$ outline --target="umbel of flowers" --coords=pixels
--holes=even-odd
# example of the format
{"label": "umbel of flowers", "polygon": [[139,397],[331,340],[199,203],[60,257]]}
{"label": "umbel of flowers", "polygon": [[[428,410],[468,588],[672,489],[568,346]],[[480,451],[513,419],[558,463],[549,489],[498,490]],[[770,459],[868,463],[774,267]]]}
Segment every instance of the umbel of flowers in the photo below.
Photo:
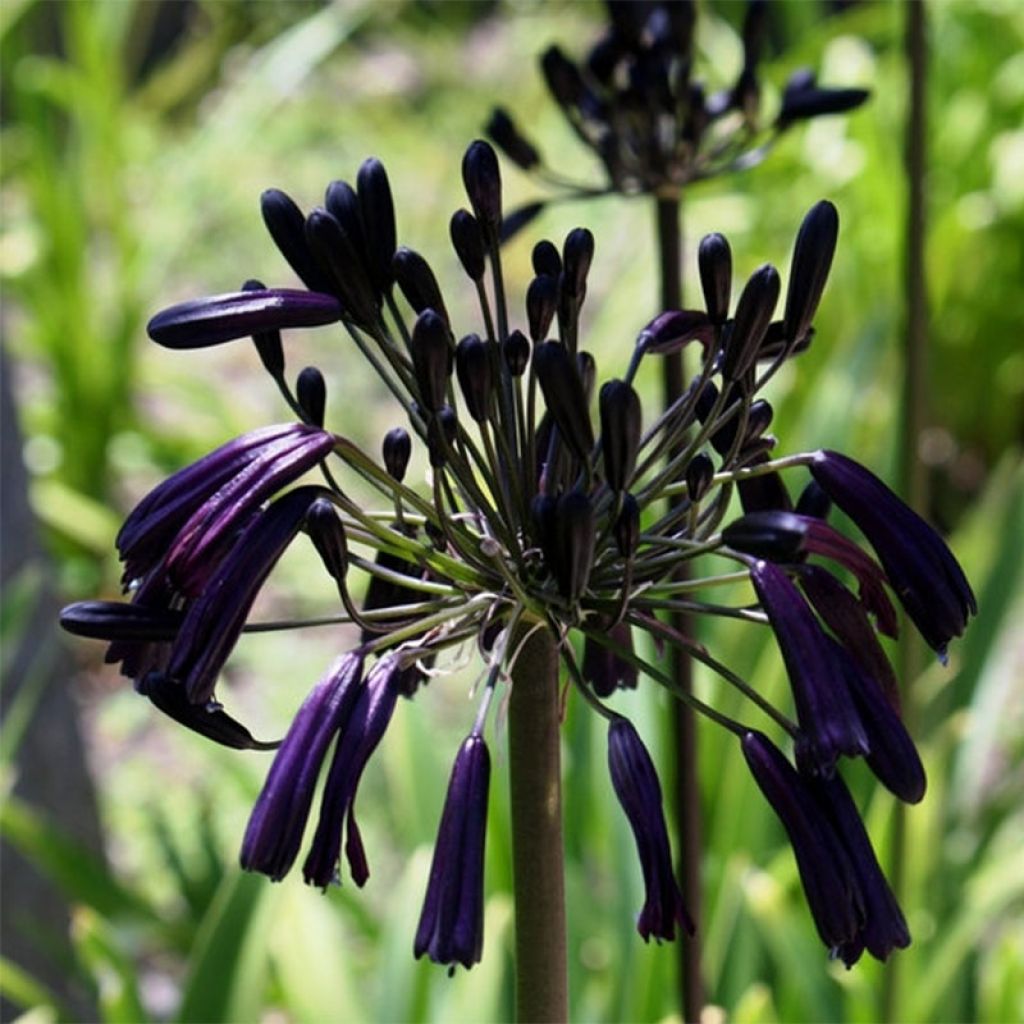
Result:
{"label": "umbel of flowers", "polygon": [[[860,757],[901,800],[917,802],[926,790],[922,765],[900,717],[897,683],[876,634],[896,635],[893,594],[940,656],[976,610],[971,588],[943,540],[872,473],[844,455],[825,450],[775,457],[771,405],[758,395],[783,363],[807,347],[837,240],[838,214],[827,200],[814,205],[799,228],[781,311],[779,272],[763,265],[744,282],[734,305],[731,248],[720,234],[702,239],[698,257],[705,309],[667,310],[642,328],[619,376],[601,382],[578,331],[595,241],[587,229],[572,230],[561,247],[538,241],[524,310],[511,309],[503,289],[499,246],[501,190],[497,159],[487,142],[475,142],[461,166],[470,205],[450,220],[454,249],[480,300],[476,331],[452,323],[432,268],[420,254],[397,243],[391,190],[380,162],[364,162],[355,183],[332,182],[323,205],[305,214],[280,190],[263,193],[262,212],[270,233],[305,289],[268,289],[259,284],[165,309],[148,324],[155,342],[180,350],[250,337],[295,419],[234,438],[161,484],[132,510],[117,539],[129,601],[72,604],[62,615],[67,630],[110,641],[107,655],[161,711],[223,745],[277,751],[242,841],[242,867],[282,880],[302,853],[305,881],[323,888],[338,882],[342,850],[355,883],[365,884],[370,868],[355,816],[358,785],[401,696],[413,697],[431,665],[442,671],[453,648],[474,645],[487,668],[478,711],[454,762],[414,950],[444,964],[469,966],[482,957],[484,851],[490,769],[486,732],[494,689],[514,684],[516,658],[533,630],[554,638],[571,695],[607,719],[609,778],[634,834],[647,894],[636,924],[642,937],[670,940],[690,924],[673,871],[657,772],[634,726],[605,703],[617,688],[672,680],[633,643],[636,631],[688,651],[748,697],[750,716],[793,745],[793,761],[762,732],[684,694],[697,710],[734,734],[755,778],[789,834],[814,921],[828,950],[852,965],[865,950],[881,959],[910,939],[839,769],[845,759]],[[342,611],[332,621],[356,623],[362,639],[329,666],[304,701],[281,744],[260,743],[216,701],[218,675],[247,625],[254,599],[280,556],[301,532],[311,541],[337,588]],[[324,377],[307,367],[290,383],[281,330],[338,323],[396,399],[396,425],[382,440],[379,459],[326,427]],[[779,709],[709,652],[661,622],[659,614],[680,608],[773,629],[791,681],[792,705]],[[678,401],[647,423],[634,383],[646,363],[690,344],[700,351],[700,369]],[[749,578],[755,599],[736,606],[707,600],[710,586]],[[728,572],[680,581],[674,569],[697,555],[717,555]],[[353,476],[372,485],[390,512],[368,511],[348,496]],[[857,525],[874,553],[828,524],[833,502]],[[430,464],[425,487],[405,480],[414,444],[425,449]],[[371,577],[362,602],[348,588],[353,566]],[[801,471],[811,475],[794,503],[789,487]],[[321,776],[324,782],[315,824],[312,805]]]}
{"label": "umbel of flowers", "polygon": [[[579,65],[554,44],[541,55],[540,64],[547,88],[576,135],[604,166],[605,183],[581,183],[545,161],[538,147],[523,133],[508,110],[496,107],[486,127],[489,136],[511,161],[552,187],[557,198],[579,198],[613,193],[675,196],[690,183],[757,165],[787,129],[807,119],[850,111],[867,100],[867,89],[820,87],[813,71],[804,68],[794,72],[785,85],[773,117],[765,120],[759,67],[770,25],[769,0],[748,0],[742,27],[742,64],[733,83],[712,93],[698,72],[694,42],[698,5],[695,0],[607,0],[608,26]],[[515,210],[506,221],[505,234],[514,233],[546,205],[542,199]]]}

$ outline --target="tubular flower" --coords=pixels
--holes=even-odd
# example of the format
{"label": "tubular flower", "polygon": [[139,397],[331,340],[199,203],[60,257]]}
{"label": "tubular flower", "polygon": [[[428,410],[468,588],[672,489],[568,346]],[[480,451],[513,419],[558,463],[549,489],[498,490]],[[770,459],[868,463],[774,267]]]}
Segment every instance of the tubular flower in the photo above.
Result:
{"label": "tubular flower", "polygon": [[[584,184],[546,164],[537,145],[526,137],[506,108],[495,108],[485,128],[489,137],[512,163],[556,189],[555,199],[596,197],[610,193],[672,195],[694,182],[753,167],[762,161],[785,131],[796,123],[820,116],[850,112],[869,98],[867,89],[820,87],[810,69],[797,70],[786,85],[774,119],[763,116],[759,65],[770,28],[771,5],[763,0],[748,1],[742,26],[743,59],[731,86],[709,95],[695,68],[694,34],[699,6],[694,0],[661,0],[649,4],[626,0],[607,0],[608,26],[579,66],[555,44],[541,55],[540,66],[548,91],[582,144],[591,150],[604,167],[604,183]],[[529,203],[508,215],[503,228],[506,238],[540,213],[548,199]]]}
{"label": "tubular flower", "polygon": [[[444,677],[458,652],[474,645],[486,667],[476,722],[455,761],[414,951],[449,967],[482,957],[483,858],[489,763],[484,737],[490,708],[530,630],[547,630],[571,686],[565,699],[581,700],[608,720],[611,781],[634,833],[647,892],[637,930],[666,941],[689,924],[673,874],[656,767],[630,723],[604,702],[643,680],[661,683],[719,725],[744,738],[751,728],[691,695],[679,695],[637,634],[690,651],[795,740],[799,772],[754,742],[755,772],[790,829],[814,916],[828,945],[850,961],[863,949],[882,957],[905,937],[845,809],[821,810],[841,757],[863,755],[884,783],[906,801],[921,799],[925,780],[911,740],[899,719],[895,678],[874,634],[892,626],[886,585],[910,608],[930,579],[945,585],[932,634],[947,640],[966,623],[967,585],[942,541],[859,467],[829,452],[773,457],[772,408],[760,392],[783,363],[813,341],[813,318],[834,255],[838,217],[826,200],[811,208],[794,254],[784,316],[778,320],[779,274],[769,266],[756,271],[730,310],[732,255],[721,234],[704,239],[700,260],[706,311],[666,311],[642,325],[627,363],[603,379],[581,336],[589,270],[600,254],[589,230],[572,230],[560,247],[545,238],[533,248],[534,278],[518,311],[503,290],[499,238],[502,216],[499,162],[486,142],[475,142],[462,164],[469,205],[452,219],[452,243],[482,308],[473,324],[455,324],[427,259],[399,242],[385,168],[371,159],[351,185],[334,181],[309,215],[279,189],[263,193],[262,215],[285,260],[313,295],[305,301],[248,280],[240,292],[174,307],[151,321],[154,338],[181,346],[232,342],[249,332],[259,359],[298,421],[244,434],[170,477],[134,508],[117,539],[131,600],[73,605],[62,618],[69,631],[110,642],[108,654],[160,710],[220,744],[265,748],[216,703],[217,678],[249,628],[301,628],[306,622],[251,623],[252,608],[285,548],[306,533],[338,595],[339,612],[325,620],[355,626],[354,641],[309,693],[280,746],[245,832],[242,866],[281,880],[298,858],[320,774],[324,791],[301,873],[321,889],[338,880],[343,855],[358,886],[368,881],[369,865],[355,814],[357,792],[402,696],[413,697],[428,678]],[[320,368],[288,369],[280,333],[331,313],[395,399],[397,416],[374,455],[322,425],[333,409]],[[678,608],[772,627],[791,677],[796,722],[702,646],[661,622],[658,613]],[[702,363],[689,388],[663,415],[646,424],[638,379],[650,362],[695,342]],[[706,595],[720,580],[676,571],[699,554],[748,572],[759,606],[711,602]],[[871,541],[881,565],[823,521],[829,498],[850,514]],[[806,466],[818,482],[793,506],[783,476]],[[355,475],[376,491],[375,512],[350,499],[343,482]],[[548,69],[563,96],[587,99],[563,61]],[[859,597],[809,559],[822,557],[857,580]],[[735,484],[748,515],[726,522]],[[322,470],[323,484],[296,483],[312,469]],[[864,506],[873,504],[891,511],[887,525]]]}

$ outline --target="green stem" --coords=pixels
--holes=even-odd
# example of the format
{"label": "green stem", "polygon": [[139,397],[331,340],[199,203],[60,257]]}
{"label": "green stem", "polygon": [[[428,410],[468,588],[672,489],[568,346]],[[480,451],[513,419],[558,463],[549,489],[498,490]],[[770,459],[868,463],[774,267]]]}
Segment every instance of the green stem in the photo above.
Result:
{"label": "green stem", "polygon": [[[904,153],[907,194],[904,263],[905,316],[905,361],[899,475],[904,498],[914,509],[923,510],[927,500],[927,480],[917,452],[918,440],[926,424],[928,323],[926,268],[925,263],[926,217],[925,181],[927,158],[927,31],[925,2],[905,3],[905,51],[910,75]],[[903,717],[908,730],[913,736],[915,715],[914,693],[908,686],[921,670],[921,650],[915,634],[904,618],[899,655],[899,672],[904,684]],[[907,806],[898,800],[895,805],[890,853],[890,880],[894,894],[900,903],[905,903],[907,851]],[[881,996],[881,1020],[900,1019],[901,957],[893,956],[886,965]]]}
{"label": "green stem", "polygon": [[564,866],[560,778],[560,709],[556,639],[547,628],[536,629],[526,640],[525,624],[513,640],[512,650],[522,643],[514,664],[508,710],[509,766],[514,883],[516,1020],[523,1022],[563,1022],[568,1020],[568,998]]}
{"label": "green stem", "polygon": [[[699,1020],[704,1001],[701,971],[701,892],[700,875],[702,840],[696,718],[694,711],[684,700],[673,703],[673,724],[675,759],[674,793],[677,847],[680,856],[679,879],[692,918],[696,926],[694,936],[683,935],[680,942],[679,980],[683,1019],[689,1024]],[[658,197],[656,201],[657,239],[659,258],[661,309],[665,310],[682,308],[682,244],[681,207],[679,199]],[[682,353],[676,353],[663,359],[663,405],[666,410],[683,395],[684,369]],[[693,695],[692,661],[688,654],[674,645],[668,645],[669,674],[681,694]],[[691,616],[676,609],[669,615],[669,625],[679,634],[692,635]],[[669,450],[668,460],[678,453]],[[683,563],[678,573],[687,571]]]}

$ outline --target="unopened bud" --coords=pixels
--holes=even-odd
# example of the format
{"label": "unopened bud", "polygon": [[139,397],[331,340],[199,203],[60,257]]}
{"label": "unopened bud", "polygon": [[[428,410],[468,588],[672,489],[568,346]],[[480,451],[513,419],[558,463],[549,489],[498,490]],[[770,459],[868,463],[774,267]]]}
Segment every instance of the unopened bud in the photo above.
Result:
{"label": "unopened bud", "polygon": [[313,255],[308,244],[305,228],[305,217],[300,209],[287,194],[277,189],[268,189],[260,196],[261,212],[266,226],[274,242],[296,274],[311,291],[330,293],[334,291],[328,276]]}
{"label": "unopened bud", "polygon": [[722,371],[725,380],[736,380],[742,378],[754,365],[777,303],[780,289],[779,274],[772,265],[766,263],[752,274],[741,295],[725,349]]}
{"label": "unopened bud", "polygon": [[412,448],[410,434],[403,428],[397,427],[388,431],[382,442],[382,454],[385,467],[389,475],[399,483],[403,480],[410,460]]}
{"label": "unopened bud", "polygon": [[308,422],[321,428],[324,424],[326,397],[326,385],[322,373],[315,367],[306,367],[299,373],[296,383],[296,398],[299,405],[305,414]]}
{"label": "unopened bud", "polygon": [[815,204],[805,217],[798,232],[791,264],[784,319],[784,331],[787,342],[791,344],[800,341],[807,332],[817,308],[826,283],[837,243],[839,225],[837,209],[830,201],[822,200]]}
{"label": "unopened bud", "polygon": [[432,309],[424,309],[417,318],[412,330],[411,343],[413,367],[423,406],[428,412],[437,412],[445,403],[448,380],[451,370],[452,356],[447,325],[440,315]]}
{"label": "unopened bud", "polygon": [[579,106],[587,90],[577,66],[556,46],[552,46],[542,54],[541,63],[542,71],[550,92],[558,104],[564,108],[574,108]]}
{"label": "unopened bud", "polygon": [[563,272],[562,287],[580,304],[585,296],[587,278],[594,254],[594,236],[587,228],[577,227],[567,235],[563,248]]}
{"label": "unopened bud", "polygon": [[546,275],[557,280],[562,271],[562,260],[557,248],[550,240],[542,239],[536,243],[532,251],[531,261],[535,274],[539,276]]}
{"label": "unopened bud", "polygon": [[357,190],[364,235],[369,274],[376,288],[382,292],[389,288],[393,279],[393,259],[397,242],[396,225],[393,199],[387,174],[383,164],[375,158],[369,158],[362,163],[357,176]]}
{"label": "unopened bud", "polygon": [[668,355],[679,351],[691,341],[698,341],[707,349],[714,340],[715,329],[710,317],[701,310],[675,310],[662,313],[648,324],[638,335],[637,345],[645,353]]}
{"label": "unopened bud", "polygon": [[621,555],[626,558],[632,558],[636,551],[639,542],[640,530],[640,515],[638,503],[631,493],[625,493],[622,498],[621,508],[614,525],[613,532],[616,545]]}
{"label": "unopened bud", "polygon": [[721,535],[728,546],[739,552],[777,563],[795,562],[802,559],[804,552],[804,541],[807,534],[807,524],[801,517],[787,511],[765,510],[746,514],[724,528]]}
{"label": "unopened bud", "polygon": [[513,119],[504,108],[498,107],[493,110],[485,129],[487,135],[510,160],[523,170],[529,170],[537,165],[540,161],[539,155],[536,149],[520,132]]}
{"label": "unopened bud", "polygon": [[613,491],[621,491],[627,486],[634,469],[642,430],[642,415],[640,399],[635,390],[626,382],[619,380],[610,380],[602,386],[599,397],[602,449],[606,480]]}
{"label": "unopened bud", "polygon": [[526,303],[530,335],[534,342],[542,342],[547,336],[558,306],[558,283],[556,279],[545,274],[541,274],[533,279],[528,288]]}
{"label": "unopened bud", "polygon": [[319,498],[310,505],[306,514],[305,527],[328,573],[340,584],[344,582],[348,564],[347,542],[344,527],[331,501],[326,498]]}
{"label": "unopened bud", "polygon": [[428,449],[430,464],[435,469],[444,466],[447,458],[447,451],[454,445],[457,434],[457,418],[454,410],[449,406],[444,406],[431,419],[428,425]]}
{"label": "unopened bud", "polygon": [[[252,336],[253,342],[263,366],[274,380],[281,380],[285,367],[285,360],[280,332],[279,330],[256,331]],[[264,291],[267,287],[261,282],[251,278],[242,285],[242,291]]]}
{"label": "unopened bud", "polygon": [[704,236],[700,243],[698,253],[699,272],[707,313],[712,323],[720,325],[727,319],[731,293],[732,260],[730,247],[725,237],[717,232]]}
{"label": "unopened bud", "polygon": [[551,414],[564,441],[579,459],[585,460],[593,447],[593,434],[588,412],[585,394],[574,359],[563,345],[557,342],[550,341],[535,346],[533,359],[534,371],[541,388],[547,409]]}
{"label": "unopened bud", "polygon": [[695,504],[703,499],[711,487],[714,474],[714,465],[708,453],[700,452],[693,457],[686,469],[685,476],[688,498]]}
{"label": "unopened bud", "polygon": [[369,278],[366,241],[360,209],[359,200],[355,191],[347,182],[336,180],[329,184],[325,193],[325,208],[338,221],[359,257],[365,271]]}
{"label": "unopened bud", "polygon": [[458,343],[455,355],[455,362],[458,379],[468,412],[474,421],[481,423],[487,420],[492,397],[494,380],[491,347],[475,334],[469,334]]}
{"label": "unopened bud", "polygon": [[373,288],[368,277],[361,257],[351,238],[336,218],[325,209],[317,208],[311,212],[306,221],[306,233],[310,248],[319,263],[329,272],[333,285],[332,291],[340,297],[349,315],[364,326],[375,322],[380,298]]}
{"label": "unopened bud", "polygon": [[454,249],[467,275],[475,282],[479,282],[483,279],[485,271],[485,243],[478,221],[467,210],[459,209],[453,215],[450,222],[450,234]]}
{"label": "unopened bud", "polygon": [[529,362],[531,348],[530,343],[523,333],[515,328],[502,343],[502,354],[510,374],[514,377],[521,377],[525,372]]}
{"label": "unopened bud", "polygon": [[393,274],[406,300],[416,313],[421,313],[428,308],[434,310],[448,325],[450,321],[436,277],[426,260],[418,252],[401,245],[395,252],[392,264]]}
{"label": "unopened bud", "polygon": [[577,601],[585,589],[588,581],[593,560],[596,531],[596,527],[592,504],[586,494],[579,490],[572,490],[558,499],[556,511],[556,532],[561,553],[560,573],[557,579],[560,593],[571,602]]}
{"label": "unopened bud", "polygon": [[474,213],[484,231],[492,238],[496,238],[502,222],[501,178],[497,157],[490,144],[482,140],[477,140],[470,145],[463,158],[462,171],[464,185]]}
{"label": "unopened bud", "polygon": [[819,519],[826,520],[831,510],[832,502],[826,491],[819,485],[817,481],[812,479],[805,487],[799,496],[794,511],[798,514]]}

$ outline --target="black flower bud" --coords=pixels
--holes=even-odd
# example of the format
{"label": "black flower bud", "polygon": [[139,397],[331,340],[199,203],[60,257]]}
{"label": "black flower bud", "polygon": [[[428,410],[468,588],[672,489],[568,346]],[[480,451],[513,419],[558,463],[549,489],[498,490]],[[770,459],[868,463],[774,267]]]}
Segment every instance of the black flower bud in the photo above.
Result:
{"label": "black flower bud", "polygon": [[546,494],[538,494],[531,500],[530,513],[533,539],[543,554],[545,563],[552,576],[557,578],[558,574],[557,565],[560,560],[555,534],[555,522],[557,501],[553,496]]}
{"label": "black flower bud", "polygon": [[403,428],[397,427],[388,431],[382,442],[382,454],[385,467],[389,475],[399,483],[403,480],[410,460],[412,448],[410,434]]}
{"label": "black flower bud", "polygon": [[319,498],[310,505],[306,514],[305,527],[327,571],[338,584],[344,583],[348,565],[348,556],[347,541],[344,527],[331,501],[326,498]]}
{"label": "black flower bud", "polygon": [[530,335],[534,342],[542,342],[547,336],[558,306],[558,282],[556,278],[542,274],[532,280],[527,291],[526,304]]}
{"label": "black flower bud", "polygon": [[771,264],[765,264],[752,274],[740,297],[732,327],[726,342],[722,371],[726,380],[740,379],[754,365],[777,303],[780,289],[779,274]]}
{"label": "black flower bud", "polygon": [[829,496],[817,481],[812,479],[805,487],[799,496],[794,511],[798,514],[820,519],[826,520],[831,510],[832,503]]}
{"label": "black flower bud", "polygon": [[597,372],[596,362],[592,354],[586,351],[579,351],[576,355],[577,369],[588,408],[593,396]]}
{"label": "black flower bud", "polygon": [[635,465],[642,429],[642,415],[640,399],[635,390],[626,382],[619,380],[610,380],[602,386],[599,397],[602,449],[606,480],[613,491],[621,491],[627,486]]}
{"label": "black flower bud", "polygon": [[310,250],[305,231],[305,218],[301,210],[287,194],[277,189],[269,189],[261,194],[261,212],[266,226],[274,242],[296,274],[311,291],[333,293],[329,277],[320,266]]}
{"label": "black flower bud", "polygon": [[328,271],[333,284],[332,291],[340,297],[346,310],[353,319],[364,325],[371,325],[377,317],[379,297],[373,288],[366,273],[362,259],[351,238],[337,219],[325,209],[315,208],[306,219],[306,233],[310,248],[319,263]]}
{"label": "black flower bud", "polygon": [[444,466],[447,456],[447,451],[454,446],[457,433],[457,418],[454,410],[449,406],[444,406],[430,420],[428,424],[428,446],[429,460],[432,467],[436,469]]}
{"label": "black flower bud", "polygon": [[550,341],[535,346],[533,360],[534,369],[543,394],[546,406],[555,422],[564,441],[577,457],[582,460],[588,458],[594,442],[584,389],[574,359],[563,345],[557,342]]}
{"label": "black flower bud", "polygon": [[[251,337],[263,366],[274,380],[281,380],[285,367],[285,360],[280,332],[279,330],[256,331]],[[242,291],[266,291],[266,286],[261,282],[251,278],[242,285]]]}
{"label": "black flower bud", "polygon": [[647,353],[666,355],[680,351],[688,342],[696,340],[707,349],[714,340],[714,326],[709,316],[701,310],[674,310],[662,313],[648,324],[638,335],[637,346]]}
{"label": "black flower bud", "polygon": [[783,129],[798,121],[820,116],[842,113],[852,110],[864,103],[870,94],[869,90],[858,88],[835,88],[819,87],[813,72],[807,68],[795,71],[787,82],[783,92],[781,108],[777,120],[777,128]]}
{"label": "black flower bud", "polygon": [[724,528],[721,535],[728,546],[737,551],[759,558],[778,563],[784,563],[802,560],[807,529],[806,522],[797,515],[786,511],[766,510],[746,514]]}
{"label": "black flower bud", "polygon": [[631,493],[625,493],[622,498],[621,508],[614,524],[613,533],[617,548],[622,556],[626,558],[632,558],[636,551],[638,545],[640,533],[640,513],[638,503]]}
{"label": "black flower bud", "polygon": [[406,300],[416,313],[421,313],[426,309],[433,309],[448,325],[450,321],[435,275],[426,260],[418,252],[401,245],[395,252],[392,264],[394,276]]}
{"label": "black flower bud", "polygon": [[[765,511],[791,511],[792,501],[785,483],[779,473],[773,472],[741,480],[737,484],[742,507],[746,513]],[[748,465],[752,467],[763,464],[768,456],[763,454],[748,461]]]}
{"label": "black flower bud", "polygon": [[748,442],[763,435],[771,424],[773,417],[773,410],[771,405],[767,400],[758,399],[750,404],[747,415],[745,438]]}
{"label": "black flower bud", "polygon": [[594,238],[588,228],[574,228],[567,236],[563,248],[563,269],[562,288],[578,302],[582,303],[586,290],[587,277],[594,254]]}
{"label": "black flower bud", "polygon": [[360,209],[359,200],[355,191],[347,182],[336,180],[329,184],[325,193],[325,208],[338,221],[351,243],[361,262],[365,273],[369,276],[366,239]]}
{"label": "black flower bud", "polygon": [[725,237],[718,233],[711,233],[702,239],[699,246],[698,259],[700,278],[708,316],[713,323],[720,325],[727,319],[731,292],[732,263],[730,247]]}
{"label": "black flower bud", "polygon": [[826,199],[815,204],[805,217],[798,232],[791,264],[784,319],[784,331],[787,342],[798,343],[806,334],[818,306],[828,275],[837,243],[839,223],[835,206]]}
{"label": "black flower bud", "polygon": [[549,90],[558,104],[564,108],[578,107],[582,102],[587,90],[577,66],[556,46],[552,46],[541,56],[541,68]]}
{"label": "black flower bud", "polygon": [[481,423],[487,420],[493,391],[494,379],[491,347],[476,334],[469,334],[458,343],[455,355],[456,372],[468,412],[474,421]]}
{"label": "black flower bud", "polygon": [[448,326],[439,314],[432,309],[424,309],[417,318],[412,330],[411,345],[414,372],[424,409],[430,412],[436,412],[444,406],[448,379],[451,371],[452,357],[449,340]]}
{"label": "black flower bud", "polygon": [[703,452],[699,452],[691,460],[685,471],[685,478],[688,496],[691,502],[696,503],[703,499],[711,487],[714,474],[714,465],[709,455]]}
{"label": "black flower bud", "polygon": [[513,163],[524,170],[530,170],[541,161],[536,149],[520,132],[513,119],[504,108],[498,107],[493,110],[484,131],[490,138]]}
{"label": "black flower bud", "polygon": [[462,166],[463,182],[474,213],[482,228],[491,238],[497,238],[502,220],[501,179],[497,157],[490,144],[482,140],[477,140],[470,145],[464,156]]}
{"label": "black flower bud", "polygon": [[561,555],[560,572],[556,578],[560,593],[571,602],[577,601],[585,589],[588,581],[593,560],[596,531],[596,527],[592,504],[586,494],[575,489],[558,498],[556,513],[556,534]]}
{"label": "black flower bud", "polygon": [[475,282],[479,282],[483,279],[485,271],[485,243],[478,221],[467,210],[459,209],[453,215],[450,222],[450,234],[454,249],[467,275]]}
{"label": "black flower bud", "polygon": [[305,368],[299,373],[296,383],[296,399],[304,413],[308,422],[321,428],[324,423],[326,396],[326,385],[322,373],[315,367],[310,366]]}
{"label": "black flower bud", "polygon": [[800,353],[809,348],[815,334],[815,330],[812,326],[807,328],[802,338],[794,344],[789,344],[786,338],[784,321],[776,320],[770,324],[762,343],[758,358],[764,360],[773,360],[781,357]]}
{"label": "black flower bud", "polygon": [[387,174],[383,164],[375,158],[369,158],[363,162],[357,175],[358,200],[364,235],[369,275],[376,288],[382,292],[389,288],[393,279],[393,259],[397,244],[396,223],[393,199]]}
{"label": "black flower bud", "polygon": [[550,240],[542,239],[536,243],[532,251],[531,261],[535,274],[539,276],[546,275],[556,280],[562,271],[562,260],[557,248]]}
{"label": "black flower bud", "polygon": [[530,342],[520,330],[514,329],[502,344],[502,354],[510,374],[514,377],[520,377],[524,374],[528,364],[531,350]]}

